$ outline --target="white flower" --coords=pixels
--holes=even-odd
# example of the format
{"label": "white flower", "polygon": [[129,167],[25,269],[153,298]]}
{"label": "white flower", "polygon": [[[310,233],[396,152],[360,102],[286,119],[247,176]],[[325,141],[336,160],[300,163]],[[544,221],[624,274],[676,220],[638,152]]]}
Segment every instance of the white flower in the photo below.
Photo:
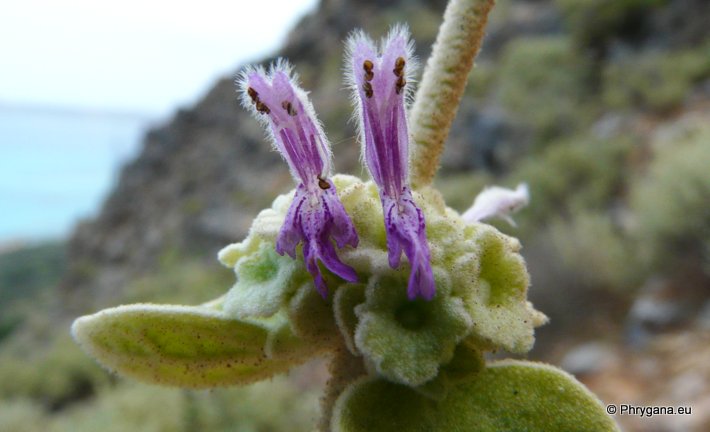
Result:
{"label": "white flower", "polygon": [[528,187],[526,183],[520,183],[515,190],[496,186],[487,187],[480,193],[476,197],[473,204],[461,217],[468,222],[478,222],[495,217],[501,218],[513,226],[517,226],[511,215],[529,204],[530,197]]}

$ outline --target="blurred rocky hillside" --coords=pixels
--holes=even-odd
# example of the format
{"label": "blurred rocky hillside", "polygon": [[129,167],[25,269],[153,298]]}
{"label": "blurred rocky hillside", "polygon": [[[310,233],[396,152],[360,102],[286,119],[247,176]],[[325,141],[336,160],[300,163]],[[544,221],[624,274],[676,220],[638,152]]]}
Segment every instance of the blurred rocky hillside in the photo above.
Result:
{"label": "blurred rocky hillside", "polygon": [[[628,140],[647,139],[647,134],[626,134],[631,129],[652,125],[678,115],[684,107],[708,96],[708,28],[710,4],[702,0],[574,0],[538,1],[504,0],[497,5],[484,47],[444,154],[442,174],[486,173],[498,179],[512,172],[528,159],[565,138],[576,141],[631,135]],[[162,262],[184,256],[212,258],[219,248],[244,236],[254,215],[277,195],[291,187],[290,176],[276,153],[272,152],[257,124],[237,104],[232,75],[218,81],[198,104],[179,110],[171,121],[148,132],[141,155],[124,169],[119,184],[106,201],[99,217],[80,226],[72,237],[69,250],[70,270],[62,284],[73,310],[88,311],[114,302],[122,287],[133,277],[155,269]],[[384,33],[393,22],[408,22],[417,43],[418,55],[425,60],[435,36],[445,0],[357,1],[323,0],[317,12],[304,18],[290,34],[283,49],[276,53],[293,61],[306,89],[312,90],[313,100],[334,147],[336,169],[362,175],[352,124],[348,122],[352,109],[342,83],[342,41],[354,28],[363,28],[375,35]],[[462,205],[467,205],[478,189],[459,190]],[[613,166],[607,166],[604,175],[618,175]]]}
{"label": "blurred rocky hillside", "polygon": [[[243,238],[254,216],[276,196],[292,188],[292,180],[278,154],[272,151],[261,128],[238,103],[234,82],[237,71],[215,84],[195,107],[180,109],[169,122],[150,131],[145,138],[143,151],[137,159],[125,167],[119,184],[106,201],[99,217],[80,226],[70,241],[69,254],[72,266],[62,286],[74,310],[85,312],[116,301],[120,288],[137,275],[152,271],[166,261],[190,257],[202,257],[213,261],[220,247]],[[366,28],[374,34],[384,34],[392,22],[408,22],[417,38],[420,57],[427,55],[436,33],[445,1],[397,1],[393,2],[324,0],[315,13],[305,17],[290,33],[283,48],[271,58],[264,59],[263,64],[268,64],[277,57],[287,57],[295,66],[305,88],[312,91],[313,102],[332,142],[337,170],[360,174],[359,145],[355,142],[348,94],[343,88],[341,73],[343,61],[343,41],[354,28]]]}
{"label": "blurred rocky hillside", "polygon": [[[710,430],[710,373],[706,348],[710,335],[710,160],[710,3],[706,0],[499,0],[447,145],[437,182],[452,207],[463,211],[486,184],[513,186],[522,180],[530,184],[532,204],[517,215],[518,228],[496,223],[502,231],[521,238],[532,279],[531,297],[536,307],[551,316],[551,323],[539,330],[533,357],[560,364],[580,377],[608,402],[687,404],[696,407],[693,418],[620,419],[628,430]],[[180,109],[171,120],[147,133],[141,154],[124,168],[118,185],[106,200],[98,218],[82,223],[70,239],[57,295],[37,301],[48,308],[41,321],[16,318],[0,337],[0,358],[14,358],[0,369],[0,379],[24,375],[34,390],[0,384],[0,396],[35,401],[14,411],[18,419],[38,409],[54,412],[77,401],[121,401],[121,392],[106,393],[115,383],[87,365],[84,356],[63,354],[51,324],[123,302],[147,301],[200,303],[227,291],[233,276],[216,262],[217,250],[244,237],[254,216],[293,184],[285,165],[270,148],[259,125],[239,105],[233,82],[238,70],[216,83],[197,105]],[[362,28],[372,35],[383,35],[392,23],[407,22],[416,41],[418,57],[426,60],[440,22],[445,0],[322,0],[317,12],[303,18],[274,57],[289,57],[311,97],[333,145],[337,171],[363,176],[348,97],[342,83],[343,41],[352,29]],[[48,370],[57,358],[63,369],[50,375],[62,386],[47,386],[27,369]],[[45,355],[19,361],[32,348],[31,333],[40,334]],[[171,402],[199,407],[202,402],[188,394]]]}

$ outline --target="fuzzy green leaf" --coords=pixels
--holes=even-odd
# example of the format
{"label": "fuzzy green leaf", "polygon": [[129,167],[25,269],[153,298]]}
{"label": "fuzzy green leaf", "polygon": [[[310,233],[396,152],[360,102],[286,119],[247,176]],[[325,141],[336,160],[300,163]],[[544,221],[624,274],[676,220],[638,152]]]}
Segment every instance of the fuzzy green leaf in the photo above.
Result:
{"label": "fuzzy green leaf", "polygon": [[344,340],[346,346],[353,355],[359,355],[360,353],[356,347],[354,339],[358,318],[354,310],[356,306],[365,302],[365,284],[343,284],[336,290],[333,301],[333,306],[335,318],[338,327]]}
{"label": "fuzzy green leaf", "polygon": [[502,361],[491,365],[481,372],[457,384],[440,400],[428,398],[405,386],[379,379],[367,378],[352,384],[337,401],[331,427],[334,432],[425,431],[468,431],[472,432],[507,431],[547,432],[552,431],[580,432],[587,431],[601,432],[619,430],[613,420],[608,416],[599,400],[569,374],[548,365],[517,361]]}
{"label": "fuzzy green leaf", "polygon": [[454,356],[450,362],[441,366],[438,375],[432,380],[420,386],[414,388],[417,392],[426,397],[440,400],[444,398],[450,389],[454,387],[457,383],[463,382],[485,369],[485,361],[482,354],[470,343],[463,342],[456,346]]}
{"label": "fuzzy green leaf", "polygon": [[366,291],[366,302],[357,306],[355,312],[359,320],[355,335],[355,345],[374,365],[379,374],[393,381],[413,386],[419,386],[436,377],[440,365],[447,363],[452,359],[456,345],[466,336],[473,324],[460,298],[450,296],[444,276],[435,270],[435,276],[437,283],[437,295],[430,301],[418,300],[410,300],[407,296],[406,274],[393,277],[372,277]]}
{"label": "fuzzy green leaf", "polygon": [[480,264],[480,271],[476,286],[472,290],[462,293],[467,309],[475,321],[472,339],[483,350],[501,347],[511,352],[522,354],[528,352],[534,343],[534,328],[547,322],[547,317],[535,310],[526,299],[529,279],[523,258],[519,254],[520,244],[517,239],[505,236],[493,228],[479,223],[469,229],[473,240],[481,248],[477,254]]}
{"label": "fuzzy green leaf", "polygon": [[266,323],[242,321],[230,318],[219,312],[202,307],[138,304],[107,309],[97,313],[77,319],[72,326],[72,334],[81,347],[109,370],[145,382],[166,385],[195,388],[245,384],[257,381],[287,370],[297,361],[304,361],[305,355],[268,358],[265,352],[265,346],[270,329]]}
{"label": "fuzzy green leaf", "polygon": [[337,342],[339,335],[332,308],[332,295],[325,300],[314,287],[310,281],[303,284],[298,290],[291,300],[288,309],[288,316],[294,334],[306,341],[316,349],[320,349],[337,346]]}

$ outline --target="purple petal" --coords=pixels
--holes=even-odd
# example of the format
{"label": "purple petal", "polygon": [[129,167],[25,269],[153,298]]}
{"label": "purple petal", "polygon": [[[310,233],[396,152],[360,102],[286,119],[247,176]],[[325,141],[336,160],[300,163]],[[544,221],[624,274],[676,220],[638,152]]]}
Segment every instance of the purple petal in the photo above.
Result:
{"label": "purple petal", "polygon": [[362,33],[355,33],[348,41],[349,66],[350,71],[349,82],[358,102],[358,114],[365,161],[374,181],[379,187],[385,219],[389,263],[392,268],[399,267],[402,251],[407,257],[411,267],[408,289],[409,298],[423,297],[430,300],[436,292],[426,234],[423,214],[413,201],[408,185],[408,134],[405,105],[406,96],[411,86],[411,73],[415,65],[411,54],[413,49],[407,30],[400,27],[392,30],[389,35],[381,44],[379,52],[374,43]]}
{"label": "purple petal", "polygon": [[319,266],[319,261],[333,273],[350,282],[358,281],[354,270],[339,260],[333,242],[340,248],[347,246],[357,247],[358,237],[353,224],[338,197],[334,183],[328,179],[331,155],[329,145],[316,117],[312,106],[305,92],[296,85],[289,66],[284,62],[279,62],[267,73],[262,69],[250,69],[240,75],[239,84],[242,94],[242,104],[266,125],[276,148],[287,162],[294,178],[298,184],[294,197],[276,241],[276,251],[282,255],[287,254],[295,259],[297,246],[302,243],[306,267],[313,277],[317,290],[325,297],[327,293],[327,287]]}
{"label": "purple petal", "polygon": [[353,224],[337,195],[334,183],[329,179],[325,179],[324,182],[330,185],[322,194],[324,206],[328,209],[333,221],[333,225],[331,230],[331,234],[336,243],[338,248],[342,248],[346,245],[357,247],[359,240]]}
{"label": "purple petal", "polygon": [[287,254],[292,258],[296,259],[296,248],[303,238],[301,226],[301,215],[300,211],[307,197],[305,187],[298,185],[294,198],[290,206],[276,241],[276,251],[281,255]]}
{"label": "purple petal", "polygon": [[377,50],[373,42],[362,33],[356,33],[348,40],[349,66],[349,81],[358,101],[358,116],[360,120],[361,140],[364,145],[365,160],[375,182],[390,196],[397,196],[406,184],[407,178],[408,148],[408,136],[404,103],[409,88],[407,84],[415,64],[411,54],[412,50],[408,32],[404,27],[394,28],[381,45],[381,54],[377,54]]}
{"label": "purple petal", "polygon": [[278,236],[276,244],[276,251],[282,255],[286,253],[295,258],[295,247],[302,242],[304,259],[308,271],[313,276],[315,285],[318,291],[326,298],[328,291],[318,263],[319,260],[329,270],[336,275],[349,282],[357,282],[357,275],[354,269],[340,261],[333,244],[334,239],[340,249],[347,244],[355,247],[358,243],[358,238],[351,220],[337,197],[335,186],[331,181],[327,179],[328,188],[314,191],[309,190],[302,184],[297,187],[295,195]]}
{"label": "purple petal", "polygon": [[317,261],[321,261],[326,268],[343,279],[349,282],[357,282],[358,280],[355,270],[340,261],[331,241],[329,240],[326,232],[322,232],[319,239],[312,240],[308,238],[304,239],[304,260],[306,264],[306,268],[313,277],[316,288],[321,295],[326,298],[328,293],[328,289]]}
{"label": "purple petal", "polygon": [[279,62],[267,73],[262,69],[250,69],[240,75],[239,84],[242,95],[242,104],[252,111],[254,115],[265,123],[276,148],[287,162],[295,179],[311,188],[317,187],[319,178],[327,177],[329,173],[331,155],[328,142],[316,118],[313,108],[304,91],[297,85],[288,65],[284,62]]}
{"label": "purple petal", "polygon": [[422,212],[413,201],[410,190],[406,188],[398,201],[382,195],[382,202],[385,213],[385,226],[388,244],[390,267],[398,267],[402,249],[410,262],[411,270],[408,285],[408,295],[410,299],[421,297],[427,300],[431,300],[435,294],[435,283],[431,266],[431,261],[425,229],[425,220]]}

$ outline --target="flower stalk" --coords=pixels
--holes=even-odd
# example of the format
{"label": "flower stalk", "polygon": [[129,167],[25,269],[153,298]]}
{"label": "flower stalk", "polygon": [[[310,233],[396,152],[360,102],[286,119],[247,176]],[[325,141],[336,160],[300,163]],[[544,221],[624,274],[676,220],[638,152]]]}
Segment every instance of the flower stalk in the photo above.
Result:
{"label": "flower stalk", "polygon": [[467,78],[481,45],[489,14],[496,0],[452,0],[448,5],[431,55],[428,61],[410,113],[410,128],[412,140],[412,151],[410,180],[414,188],[421,188],[431,183],[438,168],[441,154],[467,82]]}

